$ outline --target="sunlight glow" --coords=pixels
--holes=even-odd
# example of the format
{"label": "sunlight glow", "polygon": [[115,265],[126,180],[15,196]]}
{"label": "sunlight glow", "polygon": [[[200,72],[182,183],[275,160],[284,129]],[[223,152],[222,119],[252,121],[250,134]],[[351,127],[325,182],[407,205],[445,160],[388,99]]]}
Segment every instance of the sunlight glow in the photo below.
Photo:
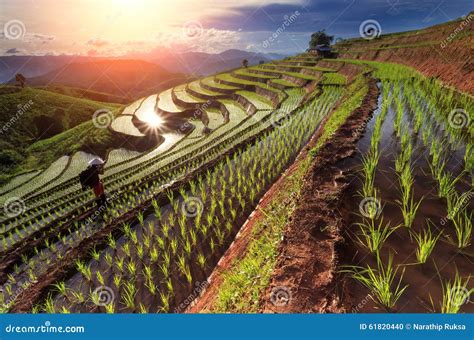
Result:
{"label": "sunlight glow", "polygon": [[152,127],[156,128],[161,127],[164,123],[165,122],[163,118],[159,116],[156,112],[152,111],[147,111],[143,116],[142,120]]}

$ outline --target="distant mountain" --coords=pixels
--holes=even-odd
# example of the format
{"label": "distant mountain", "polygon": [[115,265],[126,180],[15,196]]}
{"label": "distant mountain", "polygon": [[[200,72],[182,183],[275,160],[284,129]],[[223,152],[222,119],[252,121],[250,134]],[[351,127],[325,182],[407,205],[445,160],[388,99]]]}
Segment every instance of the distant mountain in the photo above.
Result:
{"label": "distant mountain", "polygon": [[[149,90],[155,91],[165,89],[186,81],[187,77],[183,74],[170,72],[155,64],[146,61],[136,60],[98,59],[93,59],[92,61],[81,63],[73,63],[64,65],[40,76],[27,78],[27,84],[30,86],[36,86],[59,85],[85,89],[93,91],[97,91],[131,99],[135,98],[139,95],[144,95],[150,93]],[[14,83],[13,79],[8,83]]]}
{"label": "distant mountain", "polygon": [[66,55],[62,56],[0,56],[0,83],[12,83],[16,73],[22,73],[27,79],[27,85],[40,86],[57,85],[85,89],[123,97],[127,100],[182,83],[187,79],[187,75],[203,76],[221,72],[241,66],[243,59],[247,59],[250,65],[254,65],[262,61],[266,62],[276,59],[283,59],[286,55],[258,53],[234,49],[228,50],[220,53],[186,52],[179,53],[173,50],[164,48],[157,48],[149,52],[130,54],[126,56],[113,58]]}
{"label": "distant mountain", "polygon": [[15,73],[21,73],[27,77],[34,77],[39,76],[72,62],[80,63],[81,62],[88,62],[94,59],[90,57],[69,55],[67,56],[0,56],[0,83],[4,83],[15,77]]}
{"label": "distant mountain", "polygon": [[234,49],[228,50],[220,53],[186,52],[178,53],[168,49],[156,49],[148,53],[129,55],[135,59],[141,59],[153,62],[163,67],[172,72],[176,72],[199,75],[208,75],[220,72],[237,67],[241,65],[243,59],[247,59],[250,65],[258,64],[261,61],[267,62],[271,60],[284,58],[286,55],[257,53]]}

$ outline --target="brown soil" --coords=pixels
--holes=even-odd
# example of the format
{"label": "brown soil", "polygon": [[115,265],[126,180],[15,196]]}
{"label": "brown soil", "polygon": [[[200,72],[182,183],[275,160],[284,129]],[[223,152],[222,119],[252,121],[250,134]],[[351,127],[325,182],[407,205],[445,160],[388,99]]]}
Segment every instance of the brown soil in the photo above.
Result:
{"label": "brown soil", "polygon": [[[341,215],[337,208],[341,200],[342,194],[347,185],[347,178],[346,169],[342,166],[343,160],[352,156],[355,152],[356,143],[361,136],[362,132],[358,127],[362,126],[370,117],[377,104],[378,90],[375,79],[369,79],[369,92],[364,99],[361,107],[355,110],[332,138],[319,151],[305,177],[303,186],[297,207],[292,216],[292,220],[286,228],[283,241],[280,245],[278,259],[269,285],[264,296],[261,300],[261,312],[270,312],[286,313],[297,312],[341,312],[342,308],[336,292],[335,271],[338,260],[336,253],[336,245],[341,239],[339,231],[343,226]],[[289,299],[280,303],[275,303],[274,291],[282,288],[289,292]]]}

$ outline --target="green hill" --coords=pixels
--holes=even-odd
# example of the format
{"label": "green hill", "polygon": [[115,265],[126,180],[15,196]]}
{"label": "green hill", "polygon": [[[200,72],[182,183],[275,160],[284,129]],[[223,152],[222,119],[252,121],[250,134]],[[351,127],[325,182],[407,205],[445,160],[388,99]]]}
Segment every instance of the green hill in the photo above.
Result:
{"label": "green hill", "polygon": [[73,97],[78,98],[88,99],[101,102],[112,103],[126,104],[133,100],[129,97],[119,96],[97,91],[88,90],[79,88],[57,85],[49,85],[42,87],[38,87],[38,89],[46,90],[52,92],[61,94]]}
{"label": "green hill", "polygon": [[[31,169],[43,168],[51,163],[57,155],[64,155],[85,147],[85,146],[94,147],[98,141],[104,142],[113,138],[109,134],[108,129],[97,129],[90,120],[96,110],[109,110],[113,113],[123,106],[117,104],[105,103],[84,99],[80,99],[48,91],[32,88],[19,89],[11,86],[0,86],[0,170],[2,174],[0,181],[4,181],[15,173],[27,171]],[[73,134],[75,138],[70,138]]]}

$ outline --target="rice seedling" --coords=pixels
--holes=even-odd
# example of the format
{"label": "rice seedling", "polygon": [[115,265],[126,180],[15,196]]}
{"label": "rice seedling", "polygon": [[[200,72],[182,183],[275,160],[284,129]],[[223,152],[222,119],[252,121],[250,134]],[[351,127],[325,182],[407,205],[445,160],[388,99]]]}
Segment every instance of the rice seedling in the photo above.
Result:
{"label": "rice seedling", "polygon": [[468,213],[467,209],[463,209],[463,210],[455,214],[452,220],[455,228],[456,240],[457,247],[460,249],[463,249],[471,245],[472,233],[472,222],[473,214],[472,212]]}
{"label": "rice seedling", "polygon": [[395,306],[397,302],[409,285],[401,286],[404,274],[404,269],[403,269],[397,284],[395,280],[399,271],[399,267],[394,268],[393,263],[393,255],[389,254],[388,262],[384,265],[378,253],[376,253],[377,257],[377,268],[372,268],[369,264],[367,267],[353,266],[348,266],[343,272],[350,273],[353,278],[370,290],[370,297],[376,302],[377,302],[389,310],[392,310]]}
{"label": "rice seedling", "polygon": [[433,235],[430,225],[432,223],[428,220],[426,224],[426,228],[422,229],[422,231],[418,233],[413,232],[412,234],[418,246],[416,250],[416,256],[419,263],[425,263],[431,254],[438,240],[442,234],[441,230],[437,235]]}
{"label": "rice seedling", "polygon": [[399,225],[394,227],[390,227],[390,222],[385,224],[382,217],[381,219],[377,221],[374,219],[364,219],[363,222],[357,224],[359,227],[359,234],[357,237],[359,242],[368,249],[371,253],[376,253],[380,250],[384,243],[393,232],[400,227]]}
{"label": "rice seedling", "polygon": [[375,196],[374,187],[375,177],[375,173],[380,156],[380,154],[377,150],[373,152],[370,152],[362,158],[362,164],[363,168],[364,180],[362,188],[362,193],[364,197],[371,197]]}
{"label": "rice seedling", "polygon": [[469,301],[470,295],[474,292],[474,288],[469,289],[468,286],[471,277],[470,275],[464,280],[459,274],[457,270],[453,281],[445,281],[441,280],[441,283],[443,292],[443,296],[440,308],[442,313],[449,313],[451,314],[458,313],[463,305]]}

